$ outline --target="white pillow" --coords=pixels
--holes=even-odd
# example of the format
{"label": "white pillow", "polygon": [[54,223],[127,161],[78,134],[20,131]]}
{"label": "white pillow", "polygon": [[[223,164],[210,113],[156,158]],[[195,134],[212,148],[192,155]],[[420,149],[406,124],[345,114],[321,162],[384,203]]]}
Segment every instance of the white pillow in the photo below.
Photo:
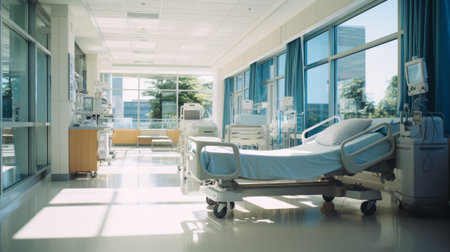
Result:
{"label": "white pillow", "polygon": [[332,125],[318,134],[316,138],[317,143],[324,145],[330,146],[339,145],[343,141],[348,138],[368,128],[372,120],[366,119],[348,119]]}

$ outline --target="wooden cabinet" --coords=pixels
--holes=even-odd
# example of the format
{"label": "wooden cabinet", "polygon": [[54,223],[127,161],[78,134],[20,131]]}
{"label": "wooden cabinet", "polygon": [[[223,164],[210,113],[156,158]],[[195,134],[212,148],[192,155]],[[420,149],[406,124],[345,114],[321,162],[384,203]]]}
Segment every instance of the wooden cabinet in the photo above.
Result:
{"label": "wooden cabinet", "polygon": [[97,139],[98,129],[69,129],[69,173],[80,172],[90,172],[97,171],[98,165],[97,155],[98,145]]}

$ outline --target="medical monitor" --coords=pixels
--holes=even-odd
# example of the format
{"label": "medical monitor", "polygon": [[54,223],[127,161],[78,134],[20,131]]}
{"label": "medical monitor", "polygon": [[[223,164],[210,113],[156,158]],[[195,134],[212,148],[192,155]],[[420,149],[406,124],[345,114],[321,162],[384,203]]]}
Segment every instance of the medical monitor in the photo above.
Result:
{"label": "medical monitor", "polygon": [[93,111],[94,106],[93,97],[82,97],[84,98],[83,101],[83,109],[84,113],[92,113]]}
{"label": "medical monitor", "polygon": [[411,96],[420,94],[428,92],[427,77],[426,66],[425,62],[423,58],[413,58],[413,60],[405,63],[405,72],[406,80],[408,88],[408,95]]}
{"label": "medical monitor", "polygon": [[201,111],[199,110],[184,110],[184,120],[200,120],[201,118]]}
{"label": "medical monitor", "polygon": [[201,104],[195,103],[186,103],[180,108],[181,112],[181,119],[184,120],[200,120],[202,116],[204,110]]}
{"label": "medical monitor", "polygon": [[243,101],[242,99],[241,110],[243,112],[244,112],[248,113],[252,111],[253,109],[253,102],[252,100],[248,100],[244,99]]}

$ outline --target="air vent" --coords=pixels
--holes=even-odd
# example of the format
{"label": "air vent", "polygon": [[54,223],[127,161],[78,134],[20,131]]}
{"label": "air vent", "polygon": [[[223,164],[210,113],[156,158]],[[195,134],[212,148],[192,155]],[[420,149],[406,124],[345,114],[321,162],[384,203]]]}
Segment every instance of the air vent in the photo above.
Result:
{"label": "air vent", "polygon": [[159,13],[143,12],[127,12],[127,16],[128,18],[137,19],[158,19],[159,17]]}

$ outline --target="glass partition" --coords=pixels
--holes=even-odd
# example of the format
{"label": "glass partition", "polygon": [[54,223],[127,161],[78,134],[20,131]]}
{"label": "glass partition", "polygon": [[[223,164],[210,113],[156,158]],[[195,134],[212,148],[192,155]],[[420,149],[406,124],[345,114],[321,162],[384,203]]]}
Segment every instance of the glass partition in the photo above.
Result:
{"label": "glass partition", "polygon": [[29,144],[28,139],[28,128],[3,128],[2,137],[2,186],[4,190],[10,187],[25,178],[29,176],[28,159],[28,148]]}
{"label": "glass partition", "polygon": [[3,105],[2,109],[3,121],[10,122],[27,122],[28,120],[28,69],[28,43],[24,39],[4,25],[2,25],[2,41],[1,45],[2,55],[2,91]]}

